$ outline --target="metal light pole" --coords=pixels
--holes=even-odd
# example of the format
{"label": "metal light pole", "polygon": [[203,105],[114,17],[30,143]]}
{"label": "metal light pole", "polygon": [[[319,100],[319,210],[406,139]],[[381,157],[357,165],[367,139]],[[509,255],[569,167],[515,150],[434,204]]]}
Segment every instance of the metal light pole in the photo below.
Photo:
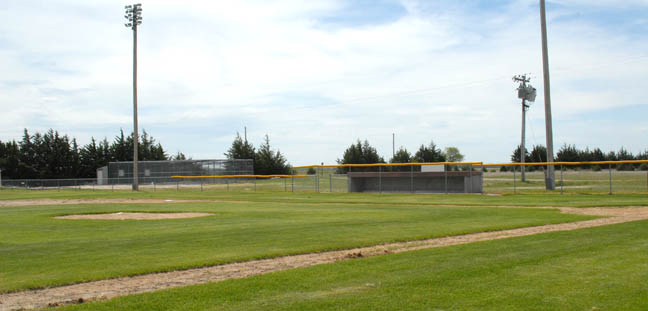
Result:
{"label": "metal light pole", "polygon": [[[549,62],[548,57],[547,34],[546,19],[545,0],[540,0],[540,11],[541,23],[542,45],[543,66],[544,86],[545,114],[546,132],[547,162],[554,162],[553,145],[552,120],[551,107],[550,86]],[[548,165],[545,180],[547,190],[555,190],[555,180],[554,165]]]}
{"label": "metal light pole", "polygon": [[392,136],[392,143],[393,155],[392,160],[395,156],[395,133],[393,133]]}
{"label": "metal light pole", "polygon": [[125,25],[133,30],[133,120],[134,124],[133,141],[134,148],[133,161],[133,178],[132,191],[138,191],[138,129],[137,106],[137,26],[142,23],[141,11],[142,12],[141,4],[134,4],[125,6],[126,12],[125,18],[129,21]]}

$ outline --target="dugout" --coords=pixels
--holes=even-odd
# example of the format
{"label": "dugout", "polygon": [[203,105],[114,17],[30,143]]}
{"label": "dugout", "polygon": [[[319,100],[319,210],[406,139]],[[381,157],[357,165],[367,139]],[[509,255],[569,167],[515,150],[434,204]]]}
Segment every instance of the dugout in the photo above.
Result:
{"label": "dugout", "polygon": [[[250,175],[254,174],[254,167],[252,159],[244,159],[222,160],[212,159],[210,160],[184,160],[162,161],[138,161],[138,179],[140,183],[161,183],[176,182],[171,176],[208,176],[231,175]],[[130,184],[133,180],[133,161],[125,161],[123,162],[110,162],[107,166],[97,169],[97,184],[101,185],[116,184]]]}
{"label": "dugout", "polygon": [[476,171],[448,171],[446,172],[351,172],[347,173],[349,192],[375,192],[408,193],[482,193],[483,177],[482,172]]}

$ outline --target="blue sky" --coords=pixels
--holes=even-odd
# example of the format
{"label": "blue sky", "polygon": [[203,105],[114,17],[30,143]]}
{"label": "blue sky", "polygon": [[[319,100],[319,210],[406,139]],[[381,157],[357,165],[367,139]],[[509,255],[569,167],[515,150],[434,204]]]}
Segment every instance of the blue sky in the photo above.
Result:
{"label": "blue sky", "polygon": [[[396,146],[413,151],[432,140],[440,147],[457,146],[469,161],[505,162],[519,143],[521,116],[512,76],[528,72],[539,95],[528,114],[527,145],[545,144],[544,108],[538,0],[461,1],[369,0],[349,1],[198,1],[142,0],[144,20],[139,32],[139,125],[162,143],[170,154],[180,151],[194,158],[221,158],[237,133],[248,127],[248,139],[258,146],[266,133],[293,165],[334,162],[353,141],[367,139],[387,160],[392,154],[392,133],[396,134]],[[123,1],[11,0],[0,2],[0,104],[2,110],[0,140],[20,139],[24,127],[37,132],[52,128],[75,137],[84,145],[92,137],[111,140],[121,129],[132,131],[131,71],[132,32],[123,26]],[[648,108],[644,87],[648,72],[648,1],[644,0],[547,1],[555,150],[565,143],[617,151],[622,145],[635,154],[648,149]]]}

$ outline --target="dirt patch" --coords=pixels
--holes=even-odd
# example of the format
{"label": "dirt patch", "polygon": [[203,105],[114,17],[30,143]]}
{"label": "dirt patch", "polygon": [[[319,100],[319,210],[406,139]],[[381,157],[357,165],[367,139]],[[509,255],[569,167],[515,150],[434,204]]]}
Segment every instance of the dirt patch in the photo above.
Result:
{"label": "dirt patch", "polygon": [[200,200],[175,200],[153,199],[38,199],[34,200],[0,200],[0,207],[17,206],[27,206],[50,205],[64,205],[87,204],[135,204],[158,203],[175,203],[198,202],[207,202]]}
{"label": "dirt patch", "polygon": [[171,219],[194,218],[210,216],[214,214],[208,213],[192,213],[188,212],[180,213],[153,213],[131,212],[116,212],[118,213],[102,214],[88,214],[74,215],[58,216],[53,218],[60,219],[83,219],[106,220],[148,220]]}
{"label": "dirt patch", "polygon": [[416,250],[515,237],[532,235],[541,233],[573,230],[648,219],[648,207],[629,207],[627,208],[557,208],[566,213],[573,213],[610,217],[578,222],[540,226],[453,236],[417,241],[395,243],[344,250],[299,255],[221,265],[201,268],[103,280],[58,287],[4,294],[0,295],[0,310],[15,310],[45,307],[49,305],[71,304],[86,301],[105,299],[132,294],[149,292],[164,289],[246,277],[271,272],[348,260]]}

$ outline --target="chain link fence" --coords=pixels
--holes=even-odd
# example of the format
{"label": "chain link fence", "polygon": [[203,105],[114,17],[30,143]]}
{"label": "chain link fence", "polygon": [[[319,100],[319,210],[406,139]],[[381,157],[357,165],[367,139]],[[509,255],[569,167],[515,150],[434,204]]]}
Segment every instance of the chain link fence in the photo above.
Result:
{"label": "chain link fence", "polygon": [[[562,165],[557,165],[555,172],[555,192],[587,194],[604,193],[610,194],[619,193],[648,193],[648,171],[636,170],[628,170],[623,167],[621,171],[610,166],[606,167],[585,168]],[[518,194],[547,192],[545,188],[545,171],[543,166],[534,167],[528,166],[523,180],[520,167],[513,166],[507,169],[489,167],[484,174],[484,191],[490,193],[513,193]]]}
{"label": "chain link fence", "polygon": [[[139,189],[143,191],[160,191],[164,190],[187,191],[268,191],[299,192],[317,192],[320,179],[315,176],[296,176],[283,178],[263,178],[243,177],[221,178],[188,178],[150,177],[140,178]],[[23,179],[1,180],[0,189],[56,190],[80,190],[109,191],[132,190],[132,178],[108,178],[98,183],[96,179]]]}
{"label": "chain link fence", "polygon": [[[378,165],[366,165],[350,166],[341,170],[339,166],[312,166],[297,168],[297,175],[269,178],[226,176],[193,176],[184,178],[156,177],[140,177],[140,191],[228,191],[301,192],[337,193],[356,192],[391,193],[476,193],[499,194],[570,193],[643,194],[648,192],[648,171],[639,170],[639,166],[623,166],[610,163],[585,167],[574,165],[555,165],[555,190],[551,191],[545,190],[545,165],[526,164],[524,179],[519,164],[485,165],[478,163],[434,163],[436,164]],[[38,179],[0,180],[0,189],[63,190],[83,190],[108,191],[131,190],[132,178],[119,178],[95,179]],[[315,174],[305,175],[306,168],[317,167]],[[435,171],[427,170],[423,167],[434,165],[439,169]]]}

